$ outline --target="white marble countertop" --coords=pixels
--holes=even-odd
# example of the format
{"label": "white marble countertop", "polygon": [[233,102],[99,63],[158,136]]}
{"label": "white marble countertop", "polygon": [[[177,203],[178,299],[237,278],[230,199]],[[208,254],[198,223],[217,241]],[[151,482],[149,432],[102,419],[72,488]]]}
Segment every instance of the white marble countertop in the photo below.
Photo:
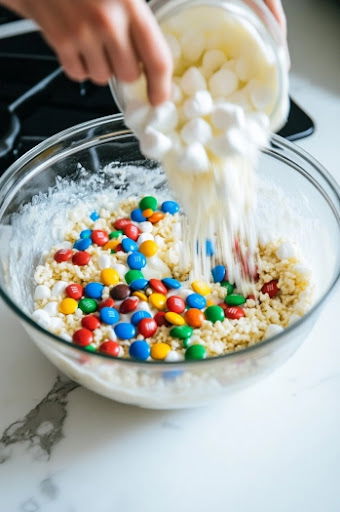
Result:
{"label": "white marble countertop", "polygon": [[[338,326],[340,292],[339,288],[326,305],[313,331],[302,347],[288,362],[269,377],[254,386],[206,408],[168,412],[144,410],[111,402],[71,383],[58,381],[57,372],[32,343],[11,312],[0,303],[1,346],[0,365],[0,510],[4,512],[83,512],[186,511],[204,512],[208,510],[239,512],[340,512],[339,480],[340,470],[340,338]],[[289,37],[292,59],[292,95],[317,122],[317,130],[313,136],[298,143],[311,153],[340,181],[339,150],[340,97],[339,54],[340,3],[335,0],[286,0],[289,24]]]}

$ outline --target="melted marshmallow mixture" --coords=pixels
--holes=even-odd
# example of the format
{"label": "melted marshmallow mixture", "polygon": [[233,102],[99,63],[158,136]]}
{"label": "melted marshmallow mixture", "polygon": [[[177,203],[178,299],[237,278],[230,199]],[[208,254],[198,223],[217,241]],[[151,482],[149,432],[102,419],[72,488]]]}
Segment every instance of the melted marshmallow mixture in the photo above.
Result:
{"label": "melted marshmallow mixture", "polygon": [[[217,259],[226,263],[231,278],[246,293],[250,291],[249,280],[255,273],[254,259],[257,247],[257,235],[254,222],[254,212],[256,205],[256,189],[254,173],[260,148],[268,142],[270,130],[276,129],[284,122],[287,112],[287,89],[284,85],[282,96],[278,98],[278,66],[272,50],[264,44],[250,23],[233,17],[219,8],[196,7],[187,9],[161,25],[173,56],[174,68],[171,100],[155,108],[150,107],[147,100],[145,77],[141,77],[135,84],[123,86],[126,124],[134,131],[139,139],[141,151],[149,158],[161,161],[171,186],[185,209],[189,223],[184,233],[187,262],[192,264],[195,277],[209,278],[210,262],[205,256],[206,240],[212,241],[216,248]],[[235,240],[241,250],[235,251]]]}

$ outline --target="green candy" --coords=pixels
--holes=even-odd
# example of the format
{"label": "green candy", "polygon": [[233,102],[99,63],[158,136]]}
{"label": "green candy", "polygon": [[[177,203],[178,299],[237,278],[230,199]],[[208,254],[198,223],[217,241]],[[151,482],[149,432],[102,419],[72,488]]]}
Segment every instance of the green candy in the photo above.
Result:
{"label": "green candy", "polygon": [[228,295],[233,293],[235,286],[229,282],[228,281],[224,281],[220,283],[222,287],[226,288],[227,294]]}
{"label": "green candy", "polygon": [[190,337],[183,339],[182,342],[184,348],[187,349],[190,345]]}
{"label": "green candy", "polygon": [[88,345],[84,347],[87,351],[92,352],[96,352],[96,347],[93,345]]}
{"label": "green candy", "polygon": [[226,296],[224,300],[227,305],[232,306],[237,306],[245,303],[246,302],[246,298],[242,295],[240,294],[236,294],[232,293],[232,294]]}
{"label": "green candy", "polygon": [[204,346],[199,344],[194,344],[189,347],[185,352],[185,359],[188,360],[197,360],[204,359],[206,356],[206,350]]}
{"label": "green candy", "polygon": [[94,299],[90,298],[84,298],[79,301],[78,306],[84,313],[91,313],[96,311],[98,306],[96,301]]}
{"label": "green candy", "polygon": [[170,331],[170,336],[184,340],[185,340],[191,336],[193,332],[193,328],[189,326],[185,325],[181,326],[177,326],[173,327]]}
{"label": "green candy", "polygon": [[129,284],[133,281],[139,279],[144,279],[144,276],[142,272],[138,270],[129,270],[124,276],[127,283],[128,284]]}
{"label": "green candy", "polygon": [[204,313],[207,320],[212,321],[210,322],[215,323],[216,321],[220,321],[222,322],[225,318],[224,311],[221,307],[216,305],[212,305],[212,306],[207,307]]}
{"label": "green candy", "polygon": [[139,202],[139,206],[142,211],[147,209],[151,209],[154,211],[157,209],[158,203],[156,198],[152,196],[146,196]]}
{"label": "green candy", "polygon": [[113,231],[109,234],[109,238],[112,239],[116,239],[120,237],[123,233],[123,231],[119,230],[115,230],[117,231]]}

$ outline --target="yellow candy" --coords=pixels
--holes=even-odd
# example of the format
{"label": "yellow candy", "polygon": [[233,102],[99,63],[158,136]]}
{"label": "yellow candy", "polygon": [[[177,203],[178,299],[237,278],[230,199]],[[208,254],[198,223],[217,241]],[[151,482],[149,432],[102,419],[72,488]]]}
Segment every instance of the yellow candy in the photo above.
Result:
{"label": "yellow candy", "polygon": [[213,300],[212,300],[207,300],[206,306],[208,307],[216,304],[215,303]]}
{"label": "yellow candy", "polygon": [[140,291],[136,291],[132,293],[132,295],[137,297],[142,301],[146,301],[148,300],[147,296],[142,292]]}
{"label": "yellow candy", "polygon": [[161,342],[162,343],[155,343],[151,348],[151,357],[156,360],[164,360],[167,355],[171,349],[169,345]]}
{"label": "yellow candy", "polygon": [[185,320],[184,319],[180,314],[173,312],[168,312],[166,313],[165,314],[165,319],[169,322],[174,325],[180,326],[185,324]]}
{"label": "yellow candy", "polygon": [[155,255],[157,253],[158,249],[158,245],[152,240],[146,240],[146,241],[142,243],[139,247],[139,251],[144,255],[147,257],[151,257]]}
{"label": "yellow candy", "polygon": [[167,299],[165,295],[158,293],[152,293],[149,297],[149,301],[152,306],[159,310],[163,310],[165,308],[166,302]]}
{"label": "yellow candy", "polygon": [[101,271],[101,279],[102,283],[108,286],[117,284],[119,282],[120,278],[119,274],[117,270],[112,268],[106,268]]}
{"label": "yellow candy", "polygon": [[211,290],[208,284],[203,281],[200,281],[196,280],[198,281],[193,281],[191,285],[193,290],[197,293],[204,296],[210,294],[211,292]]}
{"label": "yellow candy", "polygon": [[120,243],[120,241],[116,239],[111,239],[104,245],[103,249],[108,250],[106,249],[110,249],[112,250],[116,248]]}
{"label": "yellow candy", "polygon": [[72,298],[66,298],[62,300],[59,306],[59,311],[64,314],[73,314],[76,310],[78,306],[78,304],[76,300]]}

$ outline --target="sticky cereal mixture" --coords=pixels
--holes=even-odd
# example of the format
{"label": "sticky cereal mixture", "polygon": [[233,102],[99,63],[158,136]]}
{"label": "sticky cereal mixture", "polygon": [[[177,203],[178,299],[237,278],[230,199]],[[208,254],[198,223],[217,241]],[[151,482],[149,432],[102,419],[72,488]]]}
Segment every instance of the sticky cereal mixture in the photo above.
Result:
{"label": "sticky cereal mixture", "polygon": [[294,247],[288,242],[278,240],[258,247],[257,273],[252,294],[243,296],[228,279],[228,269],[220,262],[215,262],[214,247],[207,242],[206,253],[214,262],[211,282],[190,279],[190,266],[186,262],[181,234],[181,214],[178,203],[171,200],[159,204],[154,196],[140,198],[132,197],[110,210],[89,211],[84,215],[84,209],[70,211],[69,216],[73,223],[63,242],[51,248],[43,263],[37,266],[34,277],[36,283],[34,319],[43,326],[62,338],[93,352],[97,351],[116,357],[161,361],[195,360],[220,355],[245,348],[280,332],[303,315],[309,307],[310,293],[309,271],[297,260]]}

